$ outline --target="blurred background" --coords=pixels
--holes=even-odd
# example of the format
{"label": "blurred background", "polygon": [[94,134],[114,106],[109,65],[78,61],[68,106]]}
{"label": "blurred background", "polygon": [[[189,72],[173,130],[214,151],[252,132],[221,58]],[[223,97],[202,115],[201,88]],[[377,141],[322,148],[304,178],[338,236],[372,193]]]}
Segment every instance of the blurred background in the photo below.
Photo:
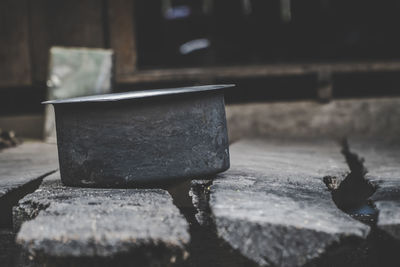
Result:
{"label": "blurred background", "polygon": [[[398,33],[400,22],[400,2],[395,0],[374,1],[368,0],[150,0],[1,0],[0,6],[0,127],[4,130],[15,130],[20,137],[42,138],[44,134],[45,108],[40,102],[58,95],[63,97],[97,93],[83,89],[77,93],[67,83],[72,81],[76,88],[87,87],[91,84],[85,82],[85,78],[95,74],[93,85],[109,83],[105,91],[114,92],[215,83],[236,83],[237,87],[226,92],[226,101],[228,105],[259,102],[266,103],[302,101],[313,101],[322,105],[338,99],[381,97],[392,97],[400,94],[400,37]],[[68,78],[67,74],[82,66],[85,57],[96,58],[90,55],[90,51],[103,51],[106,58],[111,56],[111,67],[104,63],[86,64],[89,74],[79,78]],[[88,48],[84,55],[70,56],[68,50],[49,50],[53,47],[74,48]],[[55,88],[67,93],[55,94],[51,91]]]}

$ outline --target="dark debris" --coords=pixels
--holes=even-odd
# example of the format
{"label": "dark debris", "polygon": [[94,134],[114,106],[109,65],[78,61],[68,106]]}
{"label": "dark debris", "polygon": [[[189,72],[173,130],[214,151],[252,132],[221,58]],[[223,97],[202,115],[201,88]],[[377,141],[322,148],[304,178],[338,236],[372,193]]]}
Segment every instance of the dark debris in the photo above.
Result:
{"label": "dark debris", "polygon": [[14,147],[22,143],[16,136],[14,131],[7,131],[0,129],[0,150],[3,149],[7,148]]}

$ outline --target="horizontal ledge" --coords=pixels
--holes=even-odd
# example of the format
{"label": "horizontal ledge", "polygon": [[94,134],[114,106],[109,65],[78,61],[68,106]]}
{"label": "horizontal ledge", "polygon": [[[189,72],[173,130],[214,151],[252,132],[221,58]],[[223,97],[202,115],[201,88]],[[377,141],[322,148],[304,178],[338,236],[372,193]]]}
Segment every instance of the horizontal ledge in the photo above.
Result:
{"label": "horizontal ledge", "polygon": [[187,68],[163,69],[143,70],[139,70],[134,73],[119,75],[117,79],[119,83],[138,83],[155,82],[178,81],[184,81],[208,79],[237,78],[245,78],[269,76],[301,75],[308,74],[314,74],[320,72],[345,73],[358,72],[400,71],[400,61],[371,61],[369,62],[353,62],[331,63],[278,64],[256,65],[234,66],[209,67]]}

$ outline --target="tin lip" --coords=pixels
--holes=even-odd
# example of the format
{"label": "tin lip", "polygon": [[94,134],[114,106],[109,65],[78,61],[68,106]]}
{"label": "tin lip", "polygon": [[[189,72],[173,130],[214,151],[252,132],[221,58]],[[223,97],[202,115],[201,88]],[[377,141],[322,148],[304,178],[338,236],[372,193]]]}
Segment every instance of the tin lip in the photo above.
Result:
{"label": "tin lip", "polygon": [[189,93],[199,92],[206,91],[218,90],[235,86],[235,84],[220,84],[216,85],[209,85],[197,86],[183,87],[163,89],[156,89],[137,91],[96,95],[79,97],[64,99],[44,101],[42,104],[59,104],[76,103],[99,102],[108,102],[140,98],[144,98],[158,96],[171,95]]}

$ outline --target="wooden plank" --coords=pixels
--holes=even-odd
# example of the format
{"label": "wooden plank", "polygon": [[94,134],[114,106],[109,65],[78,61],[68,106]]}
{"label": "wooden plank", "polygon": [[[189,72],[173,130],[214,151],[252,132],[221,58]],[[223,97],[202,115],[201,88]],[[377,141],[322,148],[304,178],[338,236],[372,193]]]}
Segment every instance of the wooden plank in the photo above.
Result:
{"label": "wooden plank", "polygon": [[57,149],[56,145],[32,142],[27,142],[15,148],[6,149],[0,152],[0,199],[8,193],[22,185],[35,179],[47,173],[54,171],[58,168],[58,162]]}
{"label": "wooden plank", "polygon": [[103,2],[96,0],[71,0],[67,1],[59,0],[30,0],[31,21],[32,33],[32,53],[34,68],[34,80],[42,82],[47,79],[49,52],[50,47],[55,46],[84,47],[99,48],[105,47],[105,40],[103,24]]}
{"label": "wooden plank", "polygon": [[282,103],[259,103],[227,105],[226,111],[229,135],[230,142],[245,138],[258,137],[309,138],[307,137],[340,139],[347,136],[378,138],[396,141],[400,141],[400,98],[396,98],[379,98],[334,100],[329,103],[323,105],[314,101],[280,102]]}
{"label": "wooden plank", "polygon": [[400,242],[400,171],[399,167],[400,159],[400,146],[397,141],[393,143],[383,142],[383,138],[376,138],[372,140],[364,140],[357,138],[352,138],[349,143],[351,149],[364,159],[364,165],[367,170],[366,178],[378,186],[375,193],[370,197],[379,211],[377,223],[377,227],[390,236]]}
{"label": "wooden plank", "polygon": [[[322,179],[327,173],[341,177],[348,169],[340,150],[340,146],[333,141],[314,140],[310,141],[244,140],[232,145],[230,150],[231,160],[231,169],[217,176],[208,186],[209,198],[198,196],[193,201],[196,206],[202,208],[199,202],[208,200],[208,212],[214,222],[218,235],[240,253],[259,266],[328,266],[320,263],[328,262],[333,266],[350,266],[349,263],[359,263],[363,261],[363,256],[357,255],[356,248],[362,244],[370,231],[369,227],[353,219],[336,207]],[[199,213],[200,224],[208,221],[204,219],[204,214]],[[196,194],[196,190],[192,190],[192,195]],[[194,182],[195,187],[200,182]]]}
{"label": "wooden plank", "polygon": [[11,227],[12,224],[11,211],[12,206],[16,204],[20,198],[29,193],[33,184],[40,183],[41,179],[50,173],[55,171],[58,167],[57,146],[43,143],[25,143],[15,148],[11,148],[0,151],[0,227]]}
{"label": "wooden plank", "polygon": [[173,202],[167,191],[160,189],[105,189],[66,187],[61,184],[59,173],[55,173],[44,180],[39,189],[21,200],[13,213],[17,228],[23,223],[16,240],[29,255],[29,259],[35,261],[38,265],[53,266],[58,262],[57,266],[116,266],[169,266],[182,262],[187,256],[186,247],[190,240],[187,222]]}
{"label": "wooden plank", "polygon": [[374,62],[354,62],[332,63],[315,63],[293,64],[272,64],[260,65],[212,67],[194,68],[166,69],[144,70],[139,70],[132,74],[120,75],[118,82],[125,83],[167,82],[170,81],[197,81],[206,79],[251,78],[267,76],[303,75],[308,74],[317,74],[318,72],[339,73],[364,72],[369,72],[400,71],[400,62],[392,61],[388,62],[384,61],[378,61]]}
{"label": "wooden plank", "polygon": [[118,81],[122,80],[127,75],[132,75],[136,69],[137,55],[137,49],[135,39],[135,28],[133,15],[134,11],[134,0],[108,0],[108,16],[110,40],[111,48],[114,49],[116,56],[116,80]]}
{"label": "wooden plank", "polygon": [[2,0],[0,3],[0,34],[1,38],[0,45],[0,87],[21,86],[26,86],[31,84],[31,65],[29,47],[30,38],[29,37],[28,12],[28,4],[27,0]]}

